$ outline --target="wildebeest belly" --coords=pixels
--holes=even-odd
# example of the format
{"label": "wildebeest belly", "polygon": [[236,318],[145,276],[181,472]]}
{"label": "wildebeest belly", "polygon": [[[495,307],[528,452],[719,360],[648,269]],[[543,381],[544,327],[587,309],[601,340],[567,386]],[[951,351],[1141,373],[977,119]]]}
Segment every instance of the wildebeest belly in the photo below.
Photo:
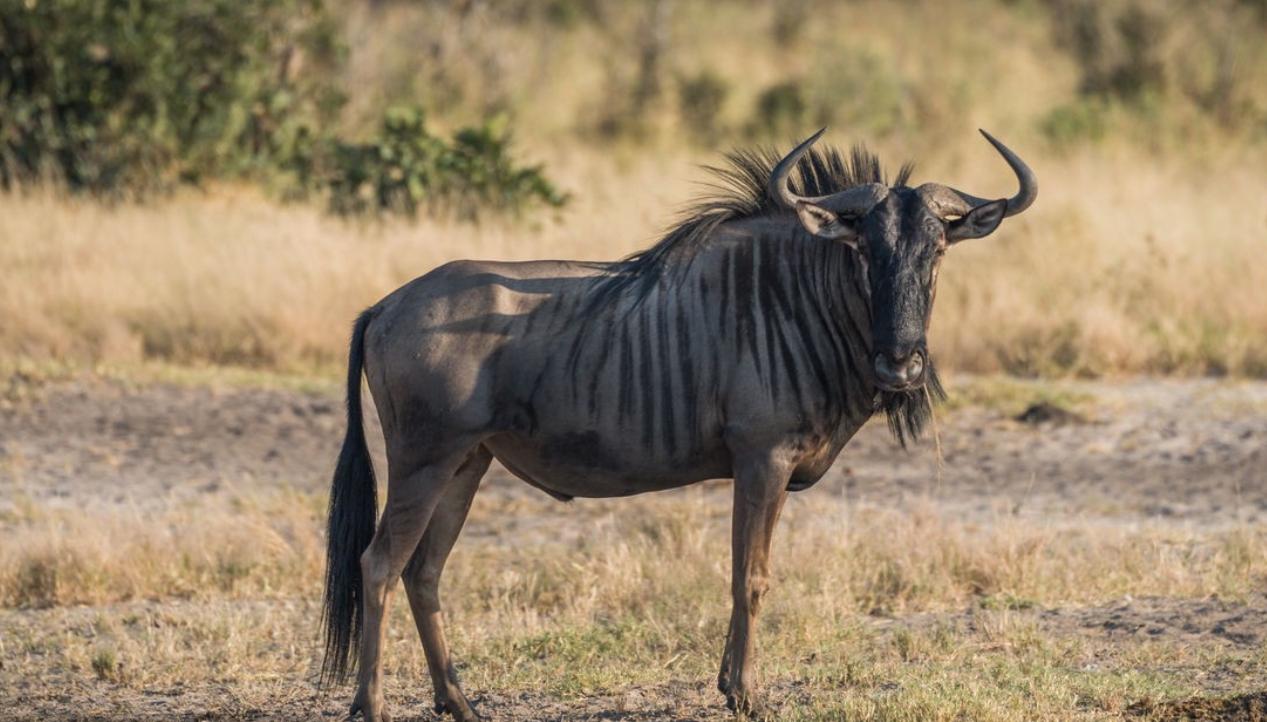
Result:
{"label": "wildebeest belly", "polygon": [[707,479],[728,477],[731,473],[730,454],[719,440],[714,448],[700,448],[675,459],[657,458],[623,444],[621,440],[592,430],[535,433],[531,435],[514,432],[502,433],[488,439],[485,444],[508,470],[526,482],[558,498],[623,496],[684,486]]}

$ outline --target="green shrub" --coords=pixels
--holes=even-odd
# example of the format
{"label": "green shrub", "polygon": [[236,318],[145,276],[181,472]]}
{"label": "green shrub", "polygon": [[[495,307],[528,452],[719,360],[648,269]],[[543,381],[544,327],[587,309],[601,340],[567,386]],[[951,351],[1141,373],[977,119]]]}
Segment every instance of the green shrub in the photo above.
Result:
{"label": "green shrub", "polygon": [[596,22],[601,17],[600,0],[548,0],[543,3],[530,2],[524,7],[536,9],[544,13],[545,18],[552,23],[563,28],[571,29],[585,22]]}
{"label": "green shrub", "polygon": [[534,205],[561,207],[567,200],[543,174],[540,166],[517,166],[510,156],[510,138],[504,116],[458,131],[450,142],[428,133],[424,113],[417,108],[399,107],[387,111],[379,136],[365,143],[356,144],[333,141],[327,158],[316,161],[327,166],[326,181],[316,183],[328,187],[331,210],[341,214],[396,213],[415,215],[420,209],[450,213],[471,221],[491,212],[519,213]]}
{"label": "green shrub", "polygon": [[908,84],[897,72],[892,61],[865,48],[844,47],[832,53],[829,61],[816,69],[808,82],[810,111],[814,124],[842,126],[856,130],[869,137],[887,134],[911,123]]}
{"label": "green shrub", "polygon": [[791,48],[802,39],[805,29],[811,24],[813,9],[811,0],[784,0],[772,4],[772,13],[771,34],[779,48]]}
{"label": "green shrub", "polygon": [[[1145,137],[1156,140],[1168,131],[1171,137],[1190,138],[1194,129],[1204,125],[1220,133],[1253,130],[1263,126],[1262,64],[1261,35],[1267,16],[1259,10],[1267,7],[1261,0],[1245,0],[1223,3],[1185,3],[1142,0],[1045,0],[1051,14],[1054,40],[1077,63],[1080,101],[1107,109],[1122,109],[1130,115],[1115,115],[1121,120],[1141,120],[1150,131]],[[1043,121],[1044,129],[1061,136],[1061,127],[1095,121],[1086,108],[1058,109]],[[1062,136],[1061,141],[1077,136],[1095,139],[1095,132]]]}
{"label": "green shrub", "polygon": [[429,135],[421,111],[400,109],[387,112],[379,137],[362,144],[344,142],[319,129],[330,127],[343,103],[337,80],[343,54],[334,22],[321,0],[201,0],[192,3],[161,0],[0,0],[0,147],[0,187],[55,179],[71,190],[136,195],[210,177],[247,177],[286,189],[292,197],[328,193],[331,208],[339,213],[402,212],[446,208],[467,219],[489,211],[519,211],[532,204],[561,205],[565,200],[536,167],[520,167],[511,161],[504,120],[460,130],[450,142]]}
{"label": "green shrub", "polygon": [[882,56],[864,49],[842,48],[831,54],[831,60],[804,79],[791,79],[768,87],[758,97],[749,131],[759,137],[784,137],[802,135],[807,127],[825,125],[852,130],[868,136],[883,135],[914,123],[908,84]]}
{"label": "green shrub", "polygon": [[97,678],[104,681],[116,682],[120,681],[121,668],[116,651],[110,647],[101,647],[93,656],[91,660],[91,667]]}
{"label": "green shrub", "polygon": [[319,0],[202,0],[196,3],[161,0],[0,0],[0,186],[53,177],[72,189],[99,192],[140,192],[209,175],[247,172],[287,152],[303,127],[330,118],[342,102],[328,68],[338,61],[339,49],[333,25]]}
{"label": "green shrub", "polygon": [[721,128],[719,120],[730,89],[726,80],[707,68],[695,75],[682,78],[679,83],[679,111],[688,134],[696,141],[706,144],[714,143]]}
{"label": "green shrub", "polygon": [[1166,94],[1172,79],[1167,64],[1167,38],[1172,34],[1175,23],[1168,19],[1161,5],[1134,0],[1126,0],[1115,3],[1093,0],[1052,0],[1054,38],[1077,62],[1082,94],[1131,103]]}
{"label": "green shrub", "polygon": [[1082,141],[1100,141],[1107,131],[1107,110],[1103,102],[1092,100],[1080,100],[1055,107],[1041,118],[1039,126],[1044,135],[1057,147],[1070,146]]}
{"label": "green shrub", "polygon": [[795,135],[803,132],[808,109],[801,83],[794,80],[773,85],[762,92],[758,97],[751,130],[758,135],[771,136]]}

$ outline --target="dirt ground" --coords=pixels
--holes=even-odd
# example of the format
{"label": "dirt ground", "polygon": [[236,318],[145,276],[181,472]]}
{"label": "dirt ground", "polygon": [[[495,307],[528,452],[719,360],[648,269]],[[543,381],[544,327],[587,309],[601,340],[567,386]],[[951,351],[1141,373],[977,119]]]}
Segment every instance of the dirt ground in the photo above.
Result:
{"label": "dirt ground", "polygon": [[[939,446],[929,439],[906,451],[897,447],[878,418],[852,440],[827,476],[804,495],[828,494],[864,502],[893,505],[919,496],[964,513],[987,515],[999,512],[1101,518],[1108,520],[1169,519],[1202,526],[1267,521],[1267,383],[1155,380],[1119,384],[1071,383],[1029,389],[1023,384],[1000,393],[970,391],[939,417]],[[316,392],[195,385],[139,385],[97,380],[82,380],[24,392],[0,409],[0,488],[19,490],[44,503],[82,505],[155,503],[175,496],[215,492],[224,487],[286,484],[305,489],[325,488],[343,433],[342,399],[333,390]],[[495,464],[481,494],[536,494]],[[1061,401],[1053,406],[1042,401],[1053,387]]]}
{"label": "dirt ground", "polygon": [[[917,503],[988,522],[1001,515],[1050,523],[1061,518],[1106,525],[1165,524],[1187,529],[1219,529],[1267,523],[1267,383],[1141,380],[1118,384],[1075,383],[1038,387],[1010,383],[1003,394],[984,381],[971,381],[940,415],[938,438],[904,451],[893,443],[881,422],[871,424],[849,445],[829,475],[800,497],[828,496],[851,503],[900,508]],[[343,431],[341,401],[336,392],[249,388],[212,384],[141,384],[85,378],[44,385],[12,381],[0,407],[0,514],[19,503],[88,511],[115,504],[139,509],[230,489],[283,485],[308,490],[324,489]],[[0,696],[19,703],[0,711],[0,718],[155,719],[264,719],[339,718],[345,710],[345,695],[316,696],[309,685],[274,680],[275,697],[267,708],[237,699],[228,685],[139,690],[68,672],[55,680],[27,678],[14,668],[0,640],[0,679],[15,686]],[[1105,648],[1164,640],[1178,645],[1261,654],[1267,632],[1267,597],[1231,600],[1127,596],[1102,605],[1079,607],[1020,606],[1011,613],[1049,638],[1090,640]],[[528,692],[509,695],[484,690],[473,695],[480,709],[506,720],[728,720],[709,679],[627,689],[617,694],[566,698]],[[1207,694],[1193,700],[1141,705],[1121,711],[1129,719],[1264,719],[1264,698],[1245,694],[1238,668],[1196,666],[1182,670]],[[580,500],[545,517],[497,519],[474,515],[461,544],[498,544],[534,533],[560,538],[583,533],[590,520]],[[875,635],[949,624],[971,637],[983,621],[979,608],[959,612],[861,620]],[[72,626],[96,613],[89,607],[15,613],[28,623]],[[480,495],[540,496],[495,465]],[[429,694],[415,690],[388,695],[396,711],[429,710]],[[776,701],[804,693],[785,683],[771,690]],[[708,491],[725,504],[726,486],[718,482]],[[315,606],[294,612],[317,614]]]}

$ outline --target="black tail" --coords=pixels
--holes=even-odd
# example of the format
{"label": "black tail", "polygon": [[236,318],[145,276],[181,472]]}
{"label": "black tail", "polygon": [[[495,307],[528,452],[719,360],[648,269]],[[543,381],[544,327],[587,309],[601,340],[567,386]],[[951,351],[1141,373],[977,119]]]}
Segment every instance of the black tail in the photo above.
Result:
{"label": "black tail", "polygon": [[350,345],[347,384],[347,430],[332,481],[328,515],[326,580],[323,615],[325,630],[325,652],[320,681],[322,686],[343,681],[356,664],[350,660],[350,651],[358,644],[363,625],[361,557],[374,535],[377,507],[376,481],[364,433],[361,400],[361,380],[363,365],[363,341],[366,328],[372,318],[372,311],[365,311],[355,321]]}

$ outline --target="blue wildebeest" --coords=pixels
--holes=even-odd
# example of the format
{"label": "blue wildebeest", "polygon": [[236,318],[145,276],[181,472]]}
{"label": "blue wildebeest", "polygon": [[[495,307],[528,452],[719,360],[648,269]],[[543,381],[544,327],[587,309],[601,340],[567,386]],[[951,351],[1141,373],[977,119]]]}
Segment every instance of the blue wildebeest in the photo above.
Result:
{"label": "blue wildebeest", "polygon": [[[402,576],[434,684],[437,708],[465,721],[478,719],[458,684],[443,631],[438,594],[440,575],[483,475],[494,457],[520,479],[558,499],[623,496],[733,476],[733,610],[717,682],[732,709],[751,710],[753,699],[753,623],[767,584],[769,543],[787,493],[814,485],[865,420],[882,410],[900,440],[919,433],[940,390],[925,341],[940,260],[950,244],[991,234],[1004,218],[1024,211],[1037,196],[1035,174],[1012,152],[986,133],[1018,178],[1020,189],[1011,199],[985,200],[935,183],[909,188],[909,165],[888,185],[875,157],[858,148],[847,158],[835,150],[811,151],[822,130],[777,162],[767,153],[737,153],[722,173],[723,196],[704,202],[656,245],[617,263],[459,261],[442,266],[391,293],[357,318],[351,340],[347,392],[349,425],[331,487],[325,608],[326,646],[323,681],[343,679],[350,669],[349,650],[359,643],[359,686],[351,708],[369,720],[386,719],[381,685],[385,611],[394,581]],[[376,530],[376,484],[363,430],[360,392],[362,371],[379,411],[388,462],[387,502]]]}

